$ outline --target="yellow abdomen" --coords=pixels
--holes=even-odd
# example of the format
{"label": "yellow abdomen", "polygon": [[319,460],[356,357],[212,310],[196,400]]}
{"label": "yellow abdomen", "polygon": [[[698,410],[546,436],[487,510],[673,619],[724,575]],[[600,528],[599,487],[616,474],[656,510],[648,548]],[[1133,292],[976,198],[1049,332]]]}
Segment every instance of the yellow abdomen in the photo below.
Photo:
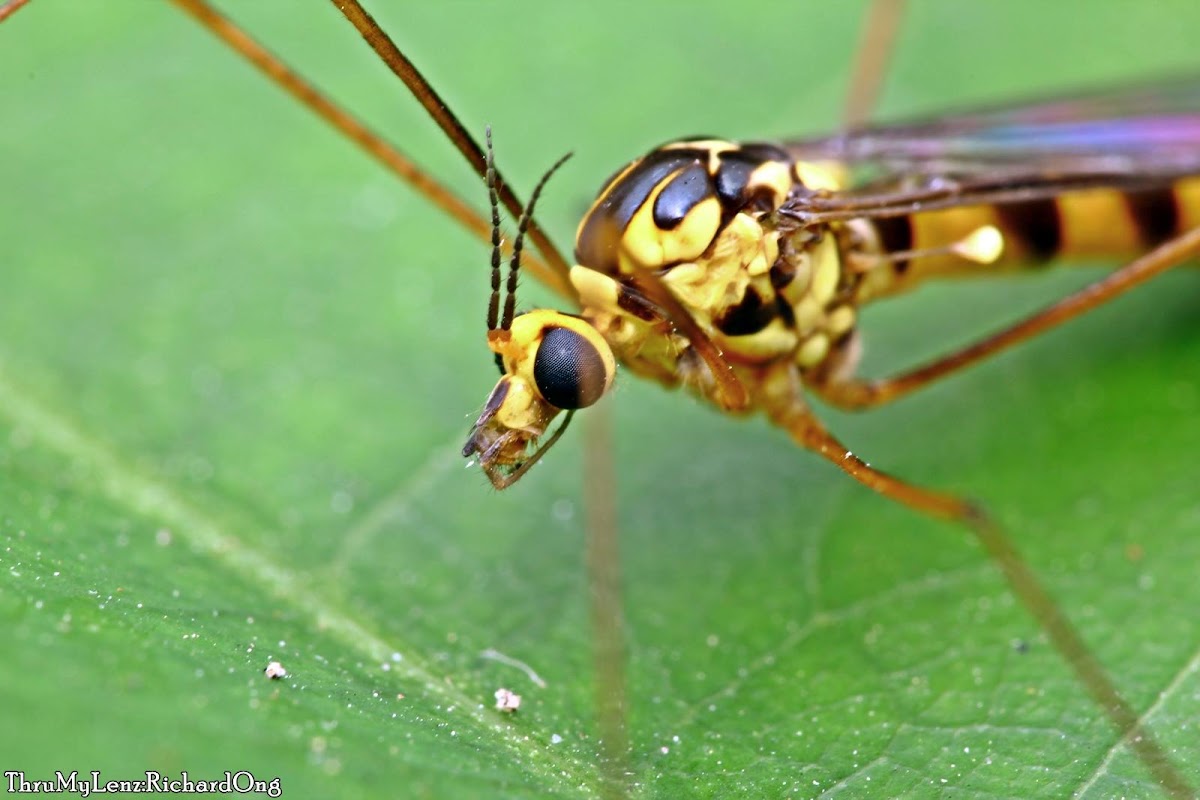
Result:
{"label": "yellow abdomen", "polygon": [[[994,205],[968,206],[873,221],[884,253],[935,251],[942,252],[893,260],[890,279],[872,281],[870,297],[896,293],[930,277],[987,273],[999,269],[1036,268],[1053,259],[1130,258],[1200,224],[1200,177],[1190,177],[1134,190],[1101,188],[1064,193],[1056,197]],[[999,231],[1003,245],[998,259],[982,264],[946,250],[987,225]]]}

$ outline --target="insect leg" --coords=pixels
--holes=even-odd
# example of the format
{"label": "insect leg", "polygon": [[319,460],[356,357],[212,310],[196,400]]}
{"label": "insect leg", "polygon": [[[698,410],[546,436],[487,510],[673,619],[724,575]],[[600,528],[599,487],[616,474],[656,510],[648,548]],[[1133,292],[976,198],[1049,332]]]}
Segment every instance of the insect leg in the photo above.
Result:
{"label": "insect leg", "polygon": [[1155,276],[1183,263],[1200,252],[1200,228],[1194,228],[1172,239],[1118,270],[1012,325],[970,345],[904,373],[881,379],[868,379],[831,375],[810,380],[809,385],[823,399],[838,407],[849,409],[863,409],[887,403],[1062,324],[1107,302]]}
{"label": "insect leg", "polygon": [[[490,241],[491,226],[474,209],[443,186],[396,147],[332,101],[294,70],[204,0],[169,0],[177,7],[264,74],[273,82],[433,203],[479,240],[486,243]],[[525,268],[553,290],[572,303],[576,300],[560,270],[526,254],[524,261]],[[521,204],[499,175],[497,181],[501,201],[519,216]],[[28,0],[10,0],[9,5],[19,4]],[[414,70],[417,80],[425,80]]]}
{"label": "insect leg", "polygon": [[1017,550],[1008,536],[992,521],[981,507],[966,499],[914,485],[872,467],[850,451],[805,409],[793,405],[790,410],[768,411],[774,421],[786,429],[799,445],[820,455],[875,492],[924,514],[956,522],[970,529],[979,543],[1003,573],[1012,591],[1047,634],[1053,646],[1071,668],[1116,729],[1122,741],[1128,742],[1155,779],[1171,797],[1192,798],[1195,793],[1133,709],[1120,693],[1110,677]]}
{"label": "insect leg", "polygon": [[[404,84],[481,178],[486,175],[486,159],[482,149],[447,104],[415,66],[357,0],[330,0],[334,6],[360,34],[380,59]],[[528,234],[546,260],[548,275],[538,277],[559,293],[566,293],[569,266],[535,219],[528,220]],[[497,173],[497,184],[501,202],[515,218],[520,217],[524,207],[503,178]]]}
{"label": "insect leg", "polygon": [[0,5],[0,22],[2,22],[26,4],[30,0],[6,0],[8,1]]}
{"label": "insect leg", "polygon": [[637,289],[664,313],[671,324],[687,337],[692,347],[708,366],[718,389],[718,399],[723,408],[730,411],[744,410],[749,404],[749,397],[745,388],[717,346],[699,326],[691,315],[665,285],[653,276],[638,276],[633,279]]}
{"label": "insect leg", "polygon": [[866,15],[866,21],[860,36],[845,105],[842,123],[845,128],[852,129],[867,122],[875,108],[887,71],[887,66],[904,13],[905,0],[874,0]]}
{"label": "insect leg", "polygon": [[587,415],[583,471],[587,569],[592,637],[593,688],[596,723],[600,735],[601,773],[605,782],[605,797],[619,798],[628,796],[629,754],[628,710],[629,706],[626,673],[625,619],[621,586],[617,504],[616,468],[613,455],[612,404],[601,402]]}

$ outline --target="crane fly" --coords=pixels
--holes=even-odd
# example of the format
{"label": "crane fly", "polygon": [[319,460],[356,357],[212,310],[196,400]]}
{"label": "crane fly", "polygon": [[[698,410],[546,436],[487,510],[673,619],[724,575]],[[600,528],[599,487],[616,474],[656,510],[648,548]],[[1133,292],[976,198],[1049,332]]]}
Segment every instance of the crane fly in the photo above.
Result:
{"label": "crane fly", "polygon": [[[664,192],[667,178],[694,164],[702,164],[710,182],[721,178],[723,164],[736,162],[779,175],[781,166],[789,182],[754,198],[771,197],[756,214],[771,216],[775,230],[786,231],[786,246],[811,256],[808,242],[835,242],[862,282],[831,287],[839,306],[824,304],[816,330],[825,340],[812,345],[791,340],[784,349],[809,347],[800,379],[828,399],[851,407],[877,401],[878,386],[834,381],[846,375],[845,364],[828,361],[831,352],[852,359],[855,325],[841,309],[896,294],[937,273],[992,271],[997,264],[1039,264],[1064,252],[1088,255],[1088,248],[1068,245],[1091,237],[1103,252],[1165,246],[1149,263],[1157,270],[1195,248],[1190,198],[1196,189],[1184,179],[1195,173],[1196,133],[1177,124],[1155,128],[1137,122],[1117,129],[1119,159],[1067,145],[1049,146],[1043,116],[1064,111],[1071,124],[1084,124],[1130,106],[1134,121],[1151,112],[1188,115],[1197,93],[1191,83],[1128,94],[1099,95],[1089,100],[954,117],[934,123],[863,129],[857,133],[748,148],[725,140],[705,139],[656,150],[631,163],[617,181],[639,174],[650,161],[683,157],[646,184],[646,191]],[[685,383],[719,406],[742,408],[738,387],[752,394],[768,383],[748,374],[744,361],[735,363],[735,381],[721,377],[741,337],[792,324],[746,306],[746,295],[715,312],[695,330],[686,327],[698,317],[690,306],[674,307],[665,263],[648,282],[618,263],[606,272],[623,279],[591,288],[610,304],[599,309],[610,318],[594,322],[599,326],[644,324],[663,339],[644,334],[636,347],[663,341],[656,358],[639,361],[627,342],[621,354],[631,368],[671,384],[681,381],[683,365],[689,370]],[[1123,737],[1128,737],[1159,781],[1179,794],[1188,792],[1100,668],[1009,545],[1006,538],[986,526],[981,538],[1008,578],[1110,716]],[[836,461],[860,480],[925,511],[981,526],[975,507],[904,484],[879,485],[888,479],[856,460],[821,428],[790,426],[794,407],[780,408],[774,416],[800,443]],[[796,160],[845,163],[868,172],[867,182],[848,192],[837,173],[796,172]],[[515,455],[485,463],[504,485],[526,467],[531,440],[523,440]],[[792,284],[767,273],[755,306],[781,307],[767,291]],[[914,211],[953,217],[953,225],[921,227],[908,215]],[[1090,211],[1060,203],[1067,189],[1084,191]],[[990,138],[1002,121],[1016,128],[1003,143]],[[986,203],[991,212],[973,216],[957,212]],[[737,209],[719,204],[717,218],[737,217]],[[1095,130],[1062,132],[1094,142]],[[1173,134],[1147,148],[1151,132]],[[896,394],[924,383],[919,379],[899,384]],[[1105,223],[1102,227],[1079,221],[1090,213]],[[710,352],[697,354],[706,338],[717,341]],[[513,199],[508,210],[517,214],[521,206]],[[761,327],[747,335],[747,324]]]}

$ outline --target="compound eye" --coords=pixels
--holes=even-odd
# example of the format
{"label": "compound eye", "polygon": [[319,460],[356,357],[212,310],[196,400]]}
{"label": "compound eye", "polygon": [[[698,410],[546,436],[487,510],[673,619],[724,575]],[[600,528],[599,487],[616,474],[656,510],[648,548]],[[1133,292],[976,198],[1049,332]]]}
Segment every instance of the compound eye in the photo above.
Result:
{"label": "compound eye", "polygon": [[560,409],[576,409],[592,405],[603,396],[608,380],[605,360],[592,342],[575,331],[560,327],[549,327],[545,331],[535,359],[533,373],[537,388],[546,401]]}

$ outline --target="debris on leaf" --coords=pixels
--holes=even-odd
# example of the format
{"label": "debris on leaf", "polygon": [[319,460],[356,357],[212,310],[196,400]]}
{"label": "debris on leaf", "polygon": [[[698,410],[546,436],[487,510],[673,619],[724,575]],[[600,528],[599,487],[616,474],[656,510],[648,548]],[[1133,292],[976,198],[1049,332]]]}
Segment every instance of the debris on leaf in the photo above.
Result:
{"label": "debris on leaf", "polygon": [[520,706],[521,700],[521,696],[505,688],[500,688],[495,693],[496,704],[495,706],[498,710],[510,713],[516,712]]}

